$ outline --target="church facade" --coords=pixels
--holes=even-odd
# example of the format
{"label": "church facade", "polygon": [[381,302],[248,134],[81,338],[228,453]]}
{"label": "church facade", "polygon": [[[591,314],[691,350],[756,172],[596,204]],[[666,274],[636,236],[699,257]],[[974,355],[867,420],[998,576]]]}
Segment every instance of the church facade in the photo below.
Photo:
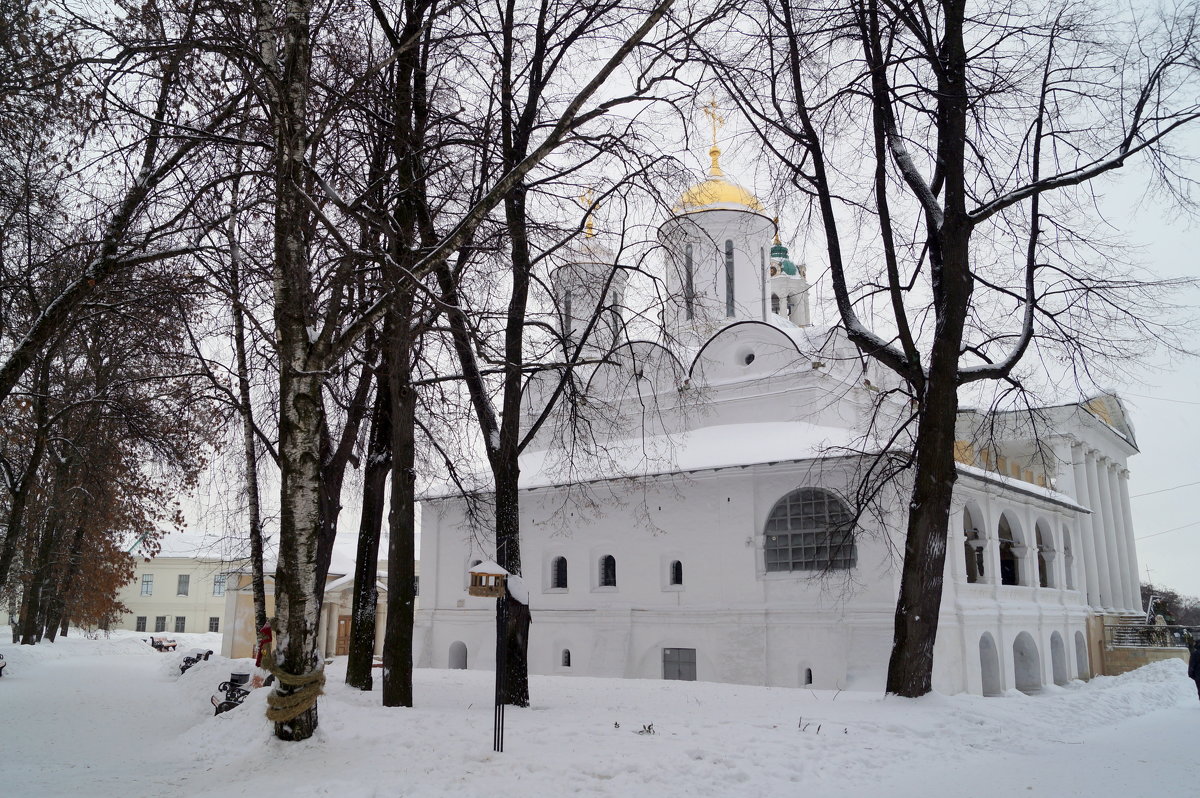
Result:
{"label": "church facade", "polygon": [[[837,330],[812,326],[806,270],[791,261],[760,201],[722,175],[715,146],[710,178],[687,191],[659,232],[665,255],[665,338],[619,343],[617,328],[593,330],[592,346],[612,353],[587,376],[586,400],[611,419],[592,455],[568,460],[551,434],[522,458],[522,579],[532,612],[528,664],[532,673],[613,677],[687,679],[818,689],[883,690],[890,649],[908,500],[905,476],[883,481],[896,444],[887,434],[908,409],[891,375],[867,359]],[[933,683],[941,693],[1003,694],[1091,676],[1104,620],[1139,613],[1139,593],[1125,463],[1138,449],[1120,398],[1103,394],[1084,402],[1019,414],[961,412],[957,433],[958,463]],[[472,526],[462,497],[425,496],[421,526],[422,600],[415,643],[418,666],[494,668],[495,602],[467,595],[469,567],[495,558],[485,531]],[[552,279],[566,336],[578,335],[596,306],[626,289],[621,279],[592,279],[611,264],[600,249],[586,247]]]}

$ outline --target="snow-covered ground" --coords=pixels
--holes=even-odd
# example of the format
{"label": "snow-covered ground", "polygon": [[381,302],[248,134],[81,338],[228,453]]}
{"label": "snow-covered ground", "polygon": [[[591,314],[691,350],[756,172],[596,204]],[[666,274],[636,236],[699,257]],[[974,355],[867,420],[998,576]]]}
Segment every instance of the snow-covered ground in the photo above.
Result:
{"label": "snow-covered ground", "polygon": [[[177,663],[192,645],[219,651],[218,635],[177,635],[179,654],[157,654],[131,632],[92,642],[74,634],[38,647],[0,646],[10,665],[0,683],[0,795],[136,798],[143,796],[489,796],[803,796],[807,798],[999,798],[1019,795],[1094,798],[1152,798],[1200,794],[1200,700],[1180,661],[1163,662],[1124,676],[998,698],[929,696],[915,701],[860,694],[699,683],[546,677],[532,679],[533,707],[508,711],[504,753],[492,753],[492,675],[484,672],[417,670],[415,709],[383,709],[378,696],[345,688],[343,658],[330,665],[318,736],[297,745],[274,740],[264,716],[265,690],[254,691],[242,707],[215,718],[208,698],[232,670],[247,670],[248,661],[213,659],[180,676]],[[651,723],[655,734],[638,734]]]}

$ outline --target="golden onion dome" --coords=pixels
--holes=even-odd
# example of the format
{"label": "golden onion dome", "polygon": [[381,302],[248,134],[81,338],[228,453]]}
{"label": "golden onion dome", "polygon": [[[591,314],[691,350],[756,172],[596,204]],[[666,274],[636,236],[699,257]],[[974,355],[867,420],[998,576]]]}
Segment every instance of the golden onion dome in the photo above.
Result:
{"label": "golden onion dome", "polygon": [[764,208],[758,199],[746,189],[727,180],[719,164],[720,149],[715,146],[709,152],[712,162],[709,172],[709,179],[691,187],[684,192],[676,203],[673,210],[678,214],[711,209],[722,206],[735,206],[763,214]]}

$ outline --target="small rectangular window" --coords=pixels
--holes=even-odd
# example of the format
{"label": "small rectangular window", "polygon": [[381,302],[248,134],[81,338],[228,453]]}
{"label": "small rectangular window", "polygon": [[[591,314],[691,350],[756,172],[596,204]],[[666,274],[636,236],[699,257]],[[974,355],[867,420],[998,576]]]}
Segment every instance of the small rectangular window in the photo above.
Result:
{"label": "small rectangular window", "polygon": [[185,630],[185,626],[186,618],[183,616],[176,616],[175,620],[174,629],[175,633],[183,633]]}
{"label": "small rectangular window", "polygon": [[147,616],[137,616],[136,619],[135,630],[138,632],[145,632],[147,627]]}
{"label": "small rectangular window", "polygon": [[668,648],[663,650],[663,678],[667,680],[679,680],[696,681],[696,649]]}
{"label": "small rectangular window", "polygon": [[151,596],[153,593],[153,574],[143,574],[141,578],[141,586],[140,595],[145,596]]}
{"label": "small rectangular window", "polygon": [[166,629],[166,616],[156,616],[155,623],[155,627],[154,631],[157,633],[160,632],[164,632]]}
{"label": "small rectangular window", "polygon": [[186,574],[182,574],[178,576],[177,591],[177,596],[187,596],[189,593],[190,575]]}
{"label": "small rectangular window", "polygon": [[219,632],[219,624],[220,618],[215,616],[209,618],[209,622],[208,629],[209,632]]}
{"label": "small rectangular window", "polygon": [[224,596],[226,588],[227,576],[226,574],[219,574],[214,577],[212,596]]}

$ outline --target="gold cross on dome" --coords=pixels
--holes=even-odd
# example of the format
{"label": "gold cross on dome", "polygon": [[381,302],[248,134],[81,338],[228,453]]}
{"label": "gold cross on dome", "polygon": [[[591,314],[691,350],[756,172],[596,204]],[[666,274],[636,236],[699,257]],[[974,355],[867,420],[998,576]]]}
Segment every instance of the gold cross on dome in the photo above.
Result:
{"label": "gold cross on dome", "polygon": [[592,207],[594,199],[594,192],[592,188],[589,188],[579,196],[579,200],[586,212],[585,231],[586,238],[590,238],[595,236],[595,231],[592,216]]}
{"label": "gold cross on dome", "polygon": [[726,121],[724,117],[718,113],[718,107],[715,98],[711,98],[709,102],[702,109],[703,113],[710,118],[712,129],[712,146],[717,147],[717,131],[719,127],[724,125]]}
{"label": "gold cross on dome", "polygon": [[702,109],[703,113],[710,118],[712,126],[712,144],[709,154],[711,158],[710,175],[714,177],[723,177],[723,172],[719,164],[719,159],[721,152],[717,144],[717,128],[725,124],[725,118],[717,112],[718,107],[714,97]]}

